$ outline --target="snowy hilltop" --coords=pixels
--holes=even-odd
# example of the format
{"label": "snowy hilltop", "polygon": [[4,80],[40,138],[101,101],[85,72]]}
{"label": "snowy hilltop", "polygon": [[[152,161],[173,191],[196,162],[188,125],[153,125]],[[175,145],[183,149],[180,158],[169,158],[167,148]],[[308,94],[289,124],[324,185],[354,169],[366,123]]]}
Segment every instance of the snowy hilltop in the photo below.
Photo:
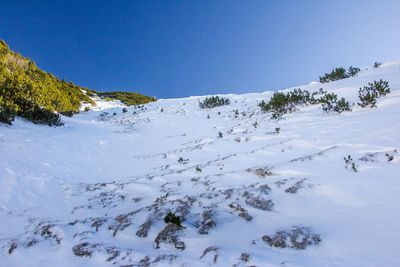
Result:
{"label": "snowy hilltop", "polygon": [[307,85],[281,91],[235,95],[203,96],[175,99],[163,99],[140,106],[127,106],[117,101],[108,102],[95,96],[82,107],[80,112],[72,117],[62,116],[63,127],[53,127],[34,124],[18,116],[12,126],[0,123],[0,266],[395,266],[400,264],[400,174],[400,60],[376,66],[365,67],[348,78],[332,81],[327,77]]}

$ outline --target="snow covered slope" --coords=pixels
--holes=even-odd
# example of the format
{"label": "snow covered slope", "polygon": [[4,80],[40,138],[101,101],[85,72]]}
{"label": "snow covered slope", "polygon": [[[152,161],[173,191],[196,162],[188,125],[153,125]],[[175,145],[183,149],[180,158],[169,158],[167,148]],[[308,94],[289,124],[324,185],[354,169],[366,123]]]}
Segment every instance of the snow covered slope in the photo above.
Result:
{"label": "snow covered slope", "polygon": [[[261,112],[258,103],[269,99],[273,92],[238,95],[224,95],[232,101],[230,105],[209,109],[200,109],[198,103],[203,97],[161,100],[141,107],[129,107],[126,113],[122,112],[122,104],[98,102],[98,107],[63,120],[67,126],[55,128],[35,125],[18,118],[12,127],[0,124],[0,266],[278,266],[400,266],[400,60],[374,68],[364,69],[355,77],[325,84],[315,83],[301,87],[313,92],[321,88],[354,102],[358,102],[358,88],[380,78],[389,82],[391,93],[379,99],[376,108],[362,108],[356,105],[351,112],[325,114],[319,105],[306,106],[277,122],[270,119],[270,114]],[[184,218],[182,227],[165,223],[163,219],[169,211]],[[349,154],[352,159],[347,168],[344,160]],[[352,171],[351,162],[358,171]]]}

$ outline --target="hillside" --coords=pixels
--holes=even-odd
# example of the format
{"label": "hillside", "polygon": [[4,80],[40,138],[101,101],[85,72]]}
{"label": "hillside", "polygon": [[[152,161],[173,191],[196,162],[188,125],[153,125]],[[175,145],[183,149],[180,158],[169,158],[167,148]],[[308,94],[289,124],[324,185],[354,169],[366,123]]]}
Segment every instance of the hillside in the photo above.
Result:
{"label": "hillside", "polygon": [[50,126],[61,126],[62,122],[58,113],[68,116],[79,112],[83,104],[95,105],[95,103],[89,95],[93,97],[94,95],[111,100],[119,100],[128,105],[135,105],[144,104],[157,100],[154,98],[142,95],[138,93],[122,92],[111,92],[105,93],[78,86],[71,82],[66,82],[65,79],[60,80],[53,75],[38,68],[32,60],[12,51],[4,41],[0,39],[0,122],[11,124],[16,115],[38,124],[47,124]]}
{"label": "hillside", "polygon": [[[179,99],[162,99],[145,105],[126,107],[121,103],[96,98],[96,106],[89,111],[63,118],[64,127],[48,127],[32,124],[17,116],[12,126],[0,123],[0,261],[2,266],[335,266],[395,266],[399,264],[400,236],[399,223],[400,183],[400,60],[362,69],[356,76],[327,83],[314,82],[298,88],[317,93],[320,88],[349,102],[352,111],[322,111],[323,102],[299,105],[277,119],[271,119],[272,112],[263,112],[258,104],[264,100],[266,105],[273,95],[272,91],[239,95],[219,95],[231,101],[215,108],[200,108],[199,103],[205,100],[206,95]],[[375,108],[357,106],[359,88],[381,79],[390,85],[390,93],[377,99]]]}

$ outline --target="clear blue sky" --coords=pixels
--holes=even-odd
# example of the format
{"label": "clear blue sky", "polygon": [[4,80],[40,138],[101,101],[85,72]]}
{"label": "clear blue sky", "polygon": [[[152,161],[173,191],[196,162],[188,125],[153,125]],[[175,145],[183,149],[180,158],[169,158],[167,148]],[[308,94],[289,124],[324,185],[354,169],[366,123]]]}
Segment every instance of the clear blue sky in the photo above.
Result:
{"label": "clear blue sky", "polygon": [[4,39],[13,50],[33,59],[40,68],[85,87],[106,91],[114,90],[133,91],[160,98],[180,97],[205,94],[258,92],[281,89],[308,83],[335,67],[364,66],[371,65],[376,61],[384,62],[400,58],[400,0],[380,0],[338,1],[319,0],[205,1],[62,1],[0,1],[0,39]]}

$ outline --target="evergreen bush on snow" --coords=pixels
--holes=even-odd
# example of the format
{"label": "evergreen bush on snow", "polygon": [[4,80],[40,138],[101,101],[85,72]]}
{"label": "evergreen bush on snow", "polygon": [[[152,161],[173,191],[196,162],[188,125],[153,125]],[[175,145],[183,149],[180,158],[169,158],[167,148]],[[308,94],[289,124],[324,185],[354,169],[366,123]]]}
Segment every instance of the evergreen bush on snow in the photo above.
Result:
{"label": "evergreen bush on snow", "polygon": [[275,92],[271,98],[270,101],[266,102],[264,100],[259,103],[259,106],[263,112],[273,112],[271,119],[279,119],[283,115],[292,112],[296,110],[298,106],[311,104],[315,104],[319,103],[319,98],[315,97],[326,92],[322,88],[317,92],[310,93],[306,90],[296,89],[287,93]]}
{"label": "evergreen bush on snow", "polygon": [[360,69],[356,67],[350,66],[347,72],[348,76],[352,77],[356,76],[359,71],[360,73]]}
{"label": "evergreen bush on snow", "polygon": [[349,75],[347,74],[345,69],[341,67],[340,67],[332,70],[331,73],[327,73],[323,76],[320,76],[320,82],[323,83],[334,81],[342,79],[349,78]]}
{"label": "evergreen bush on snow", "polygon": [[364,107],[368,106],[372,107],[376,107],[376,99],[380,97],[390,93],[390,89],[388,83],[388,81],[383,81],[382,79],[379,81],[374,81],[373,83],[369,82],[368,86],[364,86],[364,87],[359,89],[359,98],[361,102],[358,103],[358,105],[364,108]]}
{"label": "evergreen bush on snow", "polygon": [[320,102],[322,105],[322,110],[328,113],[333,111],[339,113],[343,112],[344,111],[351,111],[351,108],[349,102],[347,101],[342,97],[339,101],[337,94],[333,93],[326,93],[320,98]]}
{"label": "evergreen bush on snow", "polygon": [[230,104],[230,100],[227,98],[217,96],[213,96],[211,97],[207,97],[206,99],[199,103],[200,108],[212,108],[225,105],[229,105]]}
{"label": "evergreen bush on snow", "polygon": [[170,223],[175,224],[180,227],[183,226],[181,225],[182,221],[181,217],[177,216],[173,213],[172,212],[168,212],[168,213],[164,218],[164,222],[166,223]]}

